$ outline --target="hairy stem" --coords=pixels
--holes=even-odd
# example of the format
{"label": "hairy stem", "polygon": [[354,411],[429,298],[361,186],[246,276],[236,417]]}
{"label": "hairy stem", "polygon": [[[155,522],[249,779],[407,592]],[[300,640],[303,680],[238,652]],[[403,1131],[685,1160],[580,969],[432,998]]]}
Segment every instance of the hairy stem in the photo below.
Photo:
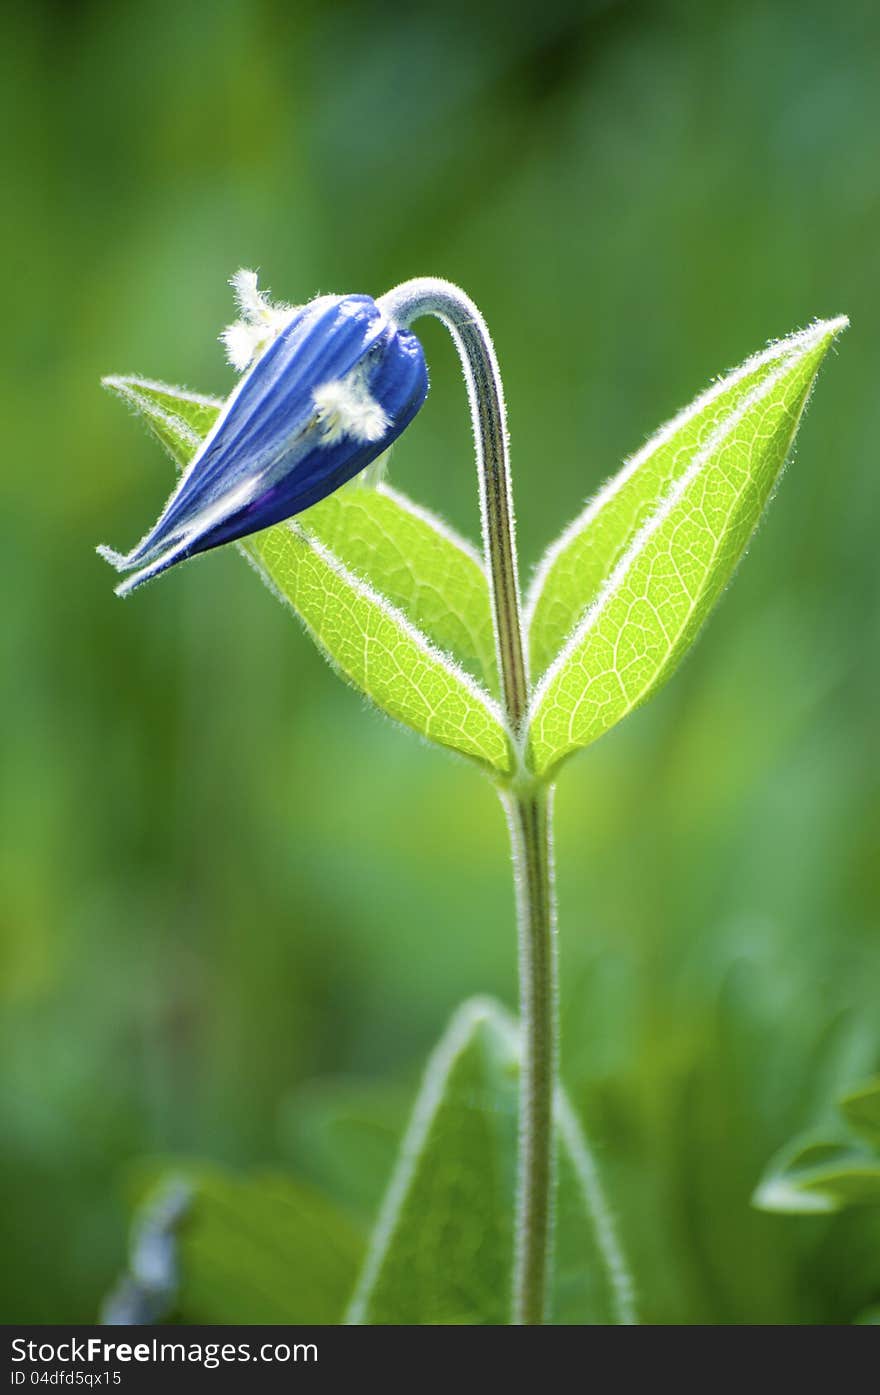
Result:
{"label": "hairy stem", "polygon": [[487,326],[473,302],[453,284],[432,278],[419,278],[395,288],[379,302],[398,323],[407,324],[426,313],[442,321],[454,341],[462,363],[472,417],[479,484],[483,541],[493,610],[496,647],[505,710],[514,738],[520,737],[528,699],[510,476],[506,411],[498,363]]}
{"label": "hairy stem", "polygon": [[553,1098],[557,1067],[557,1016],[555,912],[551,834],[552,790],[540,787],[527,794],[507,793],[503,798],[509,826],[516,884],[518,920],[520,1015],[523,1045],[519,1113],[519,1159],[513,1299],[513,1322],[532,1325],[546,1321],[550,1253],[554,1162]]}
{"label": "hairy stem", "polygon": [[487,326],[473,302],[453,284],[426,277],[407,282],[388,293],[380,302],[392,318],[405,326],[426,313],[440,319],[448,329],[461,359],[471,410],[479,484],[484,552],[492,605],[496,647],[504,708],[518,767],[514,788],[501,790],[511,834],[518,911],[520,1000],[523,1049],[519,1118],[516,1245],[514,1260],[513,1322],[523,1324],[543,1323],[546,1314],[552,1215],[553,1159],[553,1106],[556,1069],[557,1017],[551,841],[551,793],[528,777],[525,759],[525,722],[529,693],[523,635],[510,476],[506,414],[499,368]]}

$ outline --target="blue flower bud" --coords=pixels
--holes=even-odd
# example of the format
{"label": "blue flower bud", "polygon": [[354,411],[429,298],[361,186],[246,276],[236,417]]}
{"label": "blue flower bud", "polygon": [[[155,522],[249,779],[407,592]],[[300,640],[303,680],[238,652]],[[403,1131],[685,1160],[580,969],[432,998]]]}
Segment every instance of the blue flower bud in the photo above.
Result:
{"label": "blue flower bud", "polygon": [[250,286],[254,308],[244,313],[251,323],[232,327],[224,336],[232,356],[248,359],[241,340],[251,334],[257,347],[271,340],[231,395],[154,527],[128,555],[98,549],[118,570],[132,572],[116,590],[123,595],[181,560],[286,520],[324,498],[375,460],[409,424],[425,400],[428,382],[423,350],[415,335],[397,326],[370,296],[322,296],[301,308],[273,310],[256,292],[255,278]]}

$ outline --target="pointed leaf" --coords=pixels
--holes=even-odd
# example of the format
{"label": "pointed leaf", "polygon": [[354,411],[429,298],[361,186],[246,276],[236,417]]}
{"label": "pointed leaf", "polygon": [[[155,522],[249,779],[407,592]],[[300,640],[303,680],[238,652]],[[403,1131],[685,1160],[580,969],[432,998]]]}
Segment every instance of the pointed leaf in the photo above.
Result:
{"label": "pointed leaf", "polygon": [[637,1323],[635,1290],[617,1234],[613,1216],[606,1200],[598,1169],[579,1120],[564,1088],[557,1092],[558,1170],[553,1258],[554,1272],[553,1322],[564,1325],[601,1322],[630,1325]]}
{"label": "pointed leaf", "polygon": [[654,479],[651,510],[535,690],[530,712],[532,759],[536,772],[545,777],[568,755],[592,742],[644,701],[672,674],[735,569],[779,477],[822,358],[845,320],[822,322],[785,342],[786,351],[773,360],[770,372],[755,369],[750,390],[728,410],[699,449],[693,449],[682,474],[670,469],[671,487]]}
{"label": "pointed leaf", "polygon": [[221,400],[168,384],[133,376],[110,375],[102,380],[103,385],[129,405],[147,424],[179,468],[187,465],[215,422],[223,405]]}
{"label": "pointed leaf", "polygon": [[[349,1322],[374,1324],[505,1323],[509,1321],[513,1239],[512,1226],[516,1157],[516,1120],[519,1043],[517,1029],[505,1011],[490,1000],[475,999],[459,1008],[429,1063],[386,1195],[349,1312]],[[559,1185],[554,1320],[564,1322],[631,1322],[632,1294],[592,1159],[569,1103],[558,1104],[560,1127]]]}
{"label": "pointed leaf", "polygon": [[337,671],[373,701],[384,712],[438,744],[454,749],[502,773],[510,769],[510,750],[499,707],[479,685],[455,665],[451,657],[432,647],[424,635],[380,594],[345,568],[338,558],[294,522],[274,527],[244,541],[241,546],[269,587],[298,613],[313,639]]}
{"label": "pointed leaf", "polygon": [[792,352],[792,338],[775,343],[714,384],[666,424],[601,488],[547,551],[534,576],[525,605],[532,671],[537,680],[546,670],[670,487],[685,474],[699,452],[760,383],[766,380]]}
{"label": "pointed leaf", "polygon": [[479,555],[435,516],[386,484],[366,488],[355,481],[301,515],[297,521],[303,529],[333,551],[349,569],[375,587],[425,633],[432,643],[451,654],[496,695],[498,688],[493,624],[487,580]]}

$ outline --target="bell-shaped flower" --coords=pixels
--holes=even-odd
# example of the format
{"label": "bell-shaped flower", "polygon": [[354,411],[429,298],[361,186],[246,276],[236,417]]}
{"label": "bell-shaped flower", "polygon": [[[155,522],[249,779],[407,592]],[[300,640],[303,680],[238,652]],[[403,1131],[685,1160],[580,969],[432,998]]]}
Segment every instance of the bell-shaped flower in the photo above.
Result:
{"label": "bell-shaped flower", "polygon": [[153,528],[127,556],[102,547],[98,551],[119,570],[130,573],[116,590],[123,595],[181,560],[288,519],[324,498],[376,460],[408,425],[426,398],[428,378],[422,346],[410,331],[400,328],[372,298],[362,295],[322,296],[301,307],[271,306],[257,290],[254,273],[242,272],[233,280],[243,319],[223,333],[229,357],[244,373]]}

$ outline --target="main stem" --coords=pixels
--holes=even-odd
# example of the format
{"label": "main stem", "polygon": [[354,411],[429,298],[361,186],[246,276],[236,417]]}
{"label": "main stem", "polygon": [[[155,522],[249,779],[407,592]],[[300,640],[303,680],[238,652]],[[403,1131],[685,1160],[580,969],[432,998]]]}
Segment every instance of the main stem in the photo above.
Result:
{"label": "main stem", "polygon": [[503,700],[517,766],[513,779],[501,792],[510,831],[518,910],[520,1006],[523,1047],[520,1090],[516,1242],[513,1287],[513,1321],[518,1324],[543,1324],[546,1315],[551,1237],[554,1157],[553,1101],[556,1072],[557,1034],[555,920],[551,831],[552,794],[528,774],[525,724],[529,691],[522,626],[504,395],[497,360],[487,326],[473,302],[451,283],[426,277],[408,282],[388,293],[380,302],[392,318],[404,326],[425,313],[442,320],[454,341],[462,363],[472,417],[479,482],[483,542],[493,613],[497,656]]}
{"label": "main stem", "polygon": [[522,1324],[541,1324],[546,1318],[552,1225],[553,1151],[553,1102],[557,1065],[557,1019],[555,909],[551,836],[552,790],[538,787],[531,795],[512,795],[505,799],[514,864],[518,917],[520,1013],[523,1048],[520,1083],[518,1180],[513,1305],[513,1321]]}

